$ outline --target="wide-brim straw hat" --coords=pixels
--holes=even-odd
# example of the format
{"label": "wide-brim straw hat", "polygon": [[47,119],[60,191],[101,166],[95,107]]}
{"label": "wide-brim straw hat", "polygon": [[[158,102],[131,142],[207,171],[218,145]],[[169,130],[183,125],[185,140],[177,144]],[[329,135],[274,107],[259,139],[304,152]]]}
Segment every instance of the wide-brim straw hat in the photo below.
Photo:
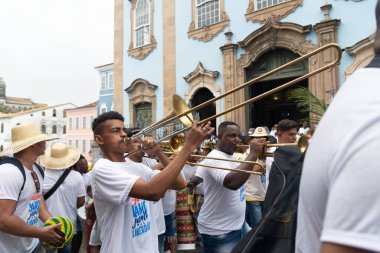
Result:
{"label": "wide-brim straw hat", "polygon": [[11,133],[11,143],[4,151],[0,153],[1,156],[6,156],[17,153],[39,142],[43,141],[47,141],[57,139],[57,135],[50,135],[42,134],[38,128],[35,123],[27,123],[25,124],[18,125],[12,128]]}
{"label": "wide-brim straw hat", "polygon": [[62,143],[54,143],[51,148],[47,150],[40,160],[40,164],[47,169],[54,170],[59,170],[66,169],[72,166],[79,160],[80,156],[80,151],[77,149],[73,147],[67,146],[66,144]]}
{"label": "wide-brim straw hat", "polygon": [[254,133],[248,136],[253,137],[265,137],[269,136],[269,133],[266,128],[262,127],[257,127],[254,132]]}

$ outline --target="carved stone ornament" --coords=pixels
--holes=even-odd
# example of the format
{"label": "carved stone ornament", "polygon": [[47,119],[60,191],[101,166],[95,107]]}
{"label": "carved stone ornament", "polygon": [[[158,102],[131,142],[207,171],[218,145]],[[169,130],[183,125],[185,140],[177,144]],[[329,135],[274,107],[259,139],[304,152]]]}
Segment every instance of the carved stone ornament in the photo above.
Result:
{"label": "carved stone ornament", "polygon": [[139,104],[142,103],[151,103],[152,107],[152,121],[154,122],[156,118],[156,97],[155,90],[156,90],[158,86],[152,84],[146,80],[144,79],[139,78],[135,80],[134,80],[129,87],[125,89],[125,92],[128,93],[129,99],[129,105],[130,123],[133,124],[134,114],[134,106]]}
{"label": "carved stone ornament", "polygon": [[131,42],[129,47],[128,54],[128,55],[134,58],[141,60],[145,59],[156,47],[157,43],[153,43],[136,48],[133,48],[133,44]]}
{"label": "carved stone ornament", "polygon": [[189,26],[188,31],[188,37],[197,40],[206,42],[211,40],[214,38],[226,28],[229,24],[229,17],[225,11],[224,10],[224,0],[220,0],[219,4],[220,12],[220,21],[209,26],[200,28],[196,28],[196,14],[197,16],[195,1],[197,0],[192,0],[192,20]]}
{"label": "carved stone ornament", "polygon": [[312,27],[311,25],[303,26],[293,23],[287,23],[275,22],[271,20],[262,27],[249,35],[242,41],[237,43],[245,50],[238,61],[238,71],[243,71],[255,60],[270,49],[277,48],[286,48],[300,55],[305,54],[315,49],[317,47],[309,41],[304,38],[310,32]]}
{"label": "carved stone ornament", "polygon": [[186,76],[184,77],[185,81],[189,83],[190,87],[186,90],[185,94],[185,98],[184,98],[187,103],[189,103],[189,102],[198,89],[202,88],[206,88],[210,90],[213,94],[215,97],[220,95],[221,89],[216,85],[215,81],[218,77],[219,76],[219,72],[218,71],[214,71],[208,70],[204,68],[201,62],[199,62],[194,71],[193,71]]}
{"label": "carved stone ornament", "polygon": [[366,66],[372,59],[374,55],[373,45],[375,38],[375,33],[368,37],[358,42],[354,45],[350,47],[346,48],[347,53],[352,56],[354,57],[353,62],[348,66],[344,72],[344,77],[346,78],[358,69]]}
{"label": "carved stone ornament", "polygon": [[254,1],[257,1],[255,0],[249,0],[248,9],[247,7],[246,13],[245,15],[247,20],[254,22],[265,23],[271,20],[272,21],[279,21],[286,16],[291,13],[294,12],[297,7],[302,5],[303,0],[293,0],[279,4],[273,6],[258,10],[255,10],[255,6]]}

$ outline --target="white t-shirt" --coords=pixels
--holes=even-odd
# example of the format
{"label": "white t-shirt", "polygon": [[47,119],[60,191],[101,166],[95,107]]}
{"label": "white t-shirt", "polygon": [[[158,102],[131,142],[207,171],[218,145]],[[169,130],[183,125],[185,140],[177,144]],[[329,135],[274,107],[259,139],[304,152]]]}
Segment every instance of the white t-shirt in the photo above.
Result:
{"label": "white t-shirt", "polygon": [[305,127],[304,129],[304,127],[300,127],[298,131],[298,135],[302,135],[307,134],[310,129],[309,127]]}
{"label": "white t-shirt", "polygon": [[150,169],[138,166],[134,166],[130,163],[126,162],[112,162],[109,160],[102,158],[98,160],[93,169],[93,176],[92,183],[94,198],[94,202],[97,215],[97,220],[101,229],[100,238],[102,243],[101,252],[117,252],[132,253],[137,252],[158,253],[158,241],[155,217],[153,213],[153,202],[129,197],[129,194],[135,182],[140,178],[146,180],[150,180],[154,174]]}
{"label": "white t-shirt", "polygon": [[[77,197],[84,197],[86,194],[85,188],[82,176],[79,172],[72,170],[67,176],[64,181],[50,197],[46,201],[46,205],[50,213],[54,216],[62,216],[67,217],[74,225],[75,231],[76,233],[77,203]],[[43,190],[43,194],[47,193],[55,184],[59,179],[65,170],[54,170],[46,169],[45,174]]]}
{"label": "white t-shirt", "polygon": [[[197,175],[204,179],[204,201],[198,219],[200,233],[211,235],[218,235],[241,229],[245,219],[245,210],[246,206],[245,201],[245,189],[244,184],[239,190],[231,190],[223,186],[224,177],[231,171],[202,167],[202,164],[220,167],[232,168],[234,169],[238,167],[240,163],[205,159],[198,168]],[[207,156],[229,159],[234,159],[233,156],[217,150],[213,150]]]}
{"label": "white t-shirt", "polygon": [[[165,233],[166,229],[164,215],[163,209],[162,202],[161,200],[157,201],[153,201],[153,213],[155,214],[155,218],[157,230],[157,235],[161,235],[161,234]],[[142,162],[141,164],[133,162],[132,160],[128,159],[126,160],[129,162],[136,164],[136,166],[143,166],[150,169],[155,165],[159,163],[154,159],[146,158],[144,157]],[[160,172],[160,170],[154,170],[152,171],[156,174]]]}
{"label": "white t-shirt", "polygon": [[380,88],[380,69],[366,68],[355,72],[340,89],[319,124],[308,149],[304,163],[300,187],[296,248],[296,253],[320,253],[321,241],[344,245],[376,252],[380,252],[380,165],[378,161],[380,146]]}
{"label": "white t-shirt", "polygon": [[[37,194],[35,185],[30,171],[24,167],[26,178],[25,184],[16,207],[14,214],[30,226],[38,226],[39,220],[39,212],[40,202],[42,197],[41,192]],[[23,177],[20,171],[16,166],[9,164],[0,165],[0,199],[4,199],[17,201],[23,182],[24,182]],[[13,236],[2,231],[0,231],[0,252],[4,252],[21,253],[30,252],[38,245],[39,240],[35,238]],[[33,171],[35,171],[38,176],[41,188],[43,185],[43,179],[38,169],[33,164]]]}
{"label": "white t-shirt", "polygon": [[85,187],[87,190],[87,187],[91,185],[92,175],[93,171],[92,173],[92,170],[88,172],[83,174],[82,175]]}

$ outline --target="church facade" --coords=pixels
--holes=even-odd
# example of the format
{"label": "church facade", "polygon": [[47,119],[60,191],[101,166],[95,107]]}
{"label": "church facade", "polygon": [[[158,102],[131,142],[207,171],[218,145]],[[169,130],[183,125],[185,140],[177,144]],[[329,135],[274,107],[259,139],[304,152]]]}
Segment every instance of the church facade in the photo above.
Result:
{"label": "church facade", "polygon": [[[330,43],[336,43],[344,50],[342,59],[338,66],[305,79],[296,85],[308,88],[317,97],[329,103],[347,77],[357,69],[366,65],[373,55],[372,44],[374,40],[375,24],[374,11],[376,0],[338,0],[334,1],[314,0],[250,0],[238,1],[216,0],[192,0],[188,1],[174,0],[115,0],[114,109],[123,113],[127,123],[133,125],[140,121],[148,124],[160,119],[172,110],[171,97],[174,93],[179,95],[192,107],[209,100],[260,76],[288,62]],[[197,119],[203,119],[213,114],[223,112],[234,106],[330,63],[336,59],[338,53],[333,49],[328,49],[277,73],[211,104],[194,115]],[[271,126],[283,118],[288,118],[298,120],[304,116],[297,108],[297,102],[286,99],[286,90],[273,94],[218,118],[213,124],[217,125],[221,120],[231,120],[237,122],[244,130],[261,125]]]}

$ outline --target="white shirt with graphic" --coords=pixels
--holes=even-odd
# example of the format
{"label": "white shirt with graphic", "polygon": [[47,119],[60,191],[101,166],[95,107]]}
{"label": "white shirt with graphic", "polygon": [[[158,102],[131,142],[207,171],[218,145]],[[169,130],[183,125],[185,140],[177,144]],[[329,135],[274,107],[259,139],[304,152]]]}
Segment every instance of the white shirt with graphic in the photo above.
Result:
{"label": "white shirt with graphic", "polygon": [[[84,182],[82,176],[79,172],[75,171],[70,171],[64,181],[50,197],[46,202],[47,207],[52,216],[61,216],[66,217],[74,224],[75,232],[76,234],[77,203],[77,197],[84,197],[86,194]],[[45,169],[45,177],[44,181],[43,194],[47,193],[56,183],[65,171],[66,170],[53,170]]]}
{"label": "white shirt with graphic", "polygon": [[149,168],[137,166],[127,162],[113,162],[102,158],[98,160],[93,169],[93,176],[92,183],[95,207],[97,214],[97,220],[101,228],[100,239],[102,243],[101,252],[118,252],[131,253],[135,252],[158,253],[158,242],[155,218],[153,211],[153,202],[129,197],[129,194],[135,182],[140,178],[150,181],[154,174]]}
{"label": "white shirt with graphic", "polygon": [[[38,226],[39,220],[39,210],[41,198],[41,192],[37,193],[35,184],[30,171],[24,167],[26,178],[24,189],[22,191],[14,213],[17,216],[29,226]],[[0,165],[0,199],[12,200],[17,201],[23,182],[24,182],[22,174],[16,166],[9,164]],[[4,252],[21,253],[30,252],[38,245],[39,240],[35,238],[13,236],[2,231],[0,231],[0,252]],[[38,176],[42,188],[43,179],[38,169],[33,164],[33,169]]]}
{"label": "white shirt with graphic", "polygon": [[[211,235],[221,235],[232,231],[241,229],[245,219],[245,210],[246,206],[245,199],[245,189],[244,184],[239,190],[231,190],[223,186],[224,177],[231,171],[202,167],[202,165],[208,165],[236,169],[239,165],[239,163],[206,159],[205,159],[198,168],[196,175],[204,179],[204,202],[200,211],[198,220],[200,233]],[[233,156],[217,150],[212,150],[208,156],[229,159],[234,159]]]}
{"label": "white shirt with graphic", "polygon": [[[157,231],[157,235],[161,235],[161,234],[165,233],[166,229],[164,215],[162,201],[160,200],[158,201],[153,201],[153,212],[155,215]],[[144,157],[142,162],[140,165],[146,167],[150,169],[154,166],[158,164],[157,160]],[[160,173],[160,170],[153,170],[154,174]],[[128,162],[135,163],[129,159],[127,159]],[[137,166],[139,166],[139,162],[138,164],[137,162]]]}

